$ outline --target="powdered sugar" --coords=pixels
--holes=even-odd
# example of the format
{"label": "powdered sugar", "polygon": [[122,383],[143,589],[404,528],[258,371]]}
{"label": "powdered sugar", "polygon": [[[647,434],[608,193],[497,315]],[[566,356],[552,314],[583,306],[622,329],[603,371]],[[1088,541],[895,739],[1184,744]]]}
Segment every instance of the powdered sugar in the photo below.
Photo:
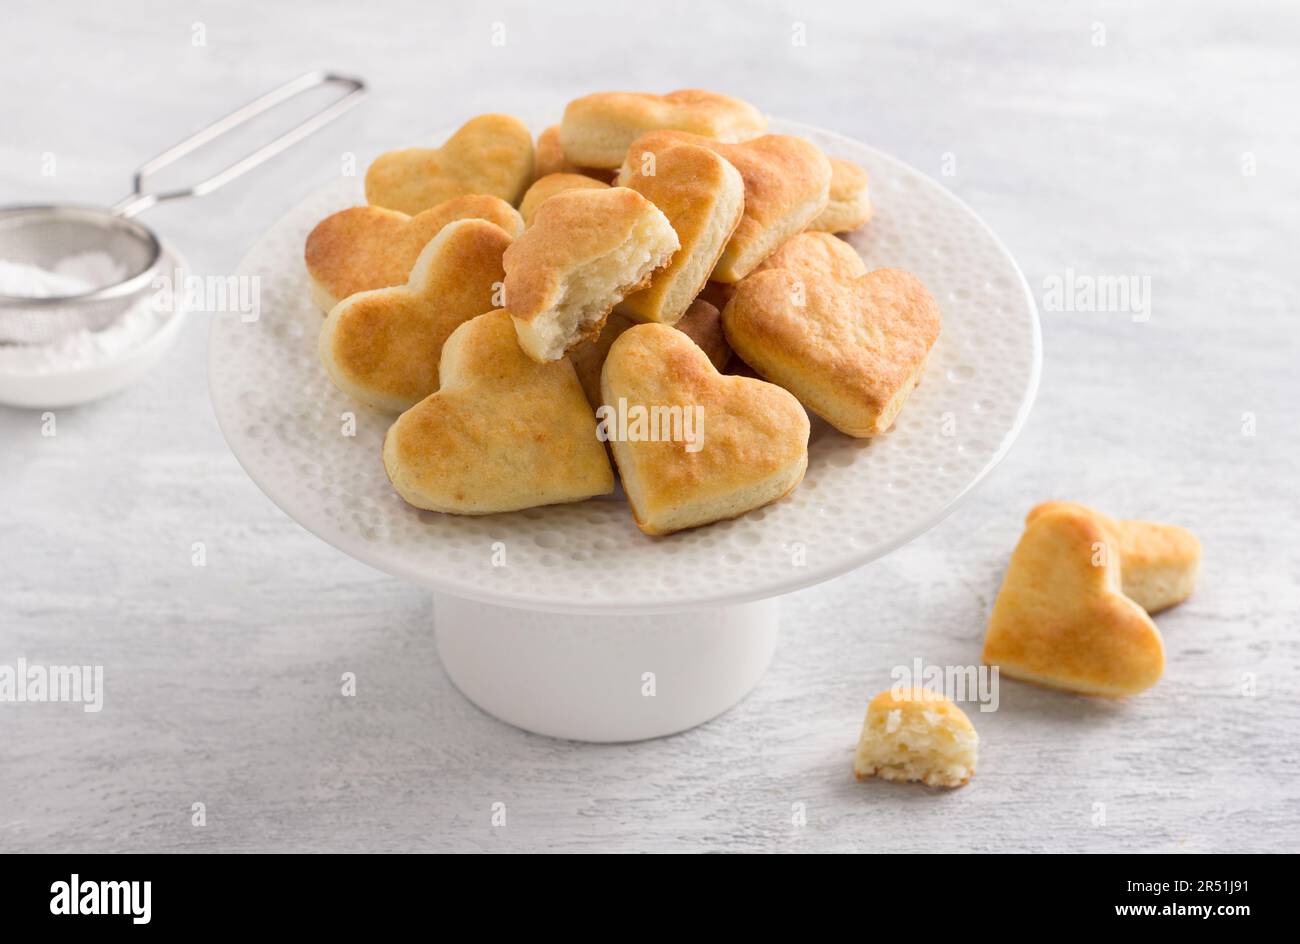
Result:
{"label": "powdered sugar", "polygon": [[[34,345],[0,345],[0,371],[11,374],[44,374],[76,371],[108,362],[141,345],[158,330],[171,312],[155,310],[152,293],[146,292],[103,329],[77,331],[46,344]],[[62,258],[51,269],[0,259],[0,295],[37,298],[81,294],[115,283],[124,276],[121,265],[108,254],[101,252],[85,252]]]}
{"label": "powdered sugar", "polygon": [[36,298],[76,295],[93,290],[94,286],[75,274],[59,271],[66,260],[61,260],[54,270],[47,270],[31,264],[11,262],[0,258],[0,294],[17,297]]}

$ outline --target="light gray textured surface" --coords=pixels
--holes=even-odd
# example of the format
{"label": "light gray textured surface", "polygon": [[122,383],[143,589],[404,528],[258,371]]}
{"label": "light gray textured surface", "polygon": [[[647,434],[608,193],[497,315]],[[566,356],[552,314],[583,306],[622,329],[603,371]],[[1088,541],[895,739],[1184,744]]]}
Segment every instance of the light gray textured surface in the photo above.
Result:
{"label": "light gray textured surface", "polygon": [[[117,199],[137,162],[197,125],[301,70],[324,66],[366,75],[375,93],[364,107],[262,173],[198,204],[159,208],[148,219],[204,272],[227,273],[257,235],[354,149],[361,159],[482,110],[539,110],[593,89],[707,86],[742,94],[770,112],[841,130],[940,177],[987,219],[1016,255],[1035,289],[1064,272],[1151,277],[1151,321],[1120,313],[1044,313],[1045,368],[1039,404],[1014,452],[968,505],[925,537],[860,572],[787,598],[777,663],[753,696],[718,721],[665,741],[602,748],[531,737],[480,714],[453,690],[437,668],[425,594],[350,561],[301,530],[257,491],[227,452],[206,401],[206,318],[195,318],[169,361],[134,389],[98,405],[58,412],[56,437],[42,437],[40,413],[0,409],[0,662],[103,663],[108,694],[98,716],[69,705],[0,705],[0,851],[39,850],[1295,850],[1300,820],[1297,465],[1296,174],[1300,34],[1295,11],[1265,3],[999,5],[999,13],[954,3],[745,6],[741,16],[701,3],[497,5],[490,11],[419,4],[312,6],[301,20],[270,4],[19,4],[6,12],[0,202]],[[1122,703],[1099,703],[1004,682],[999,712],[972,716],[984,741],[977,778],[954,794],[852,780],[850,758],[866,700],[916,655],[939,664],[975,662],[988,610],[1027,507],[1051,496],[1192,526],[1206,545],[1205,575],[1194,599],[1158,620],[1168,647],[1167,675],[1150,693]],[[339,696],[341,673],[357,673],[357,697]],[[206,543],[208,566],[191,566],[193,542]],[[206,803],[207,826],[191,826],[192,803]],[[505,24],[506,46],[491,45],[493,21]],[[506,803],[506,826],[489,822],[496,802]],[[807,46],[790,43],[797,22],[806,24]],[[57,175],[41,176],[44,155],[56,155]],[[206,46],[193,46],[194,23],[205,24]]]}

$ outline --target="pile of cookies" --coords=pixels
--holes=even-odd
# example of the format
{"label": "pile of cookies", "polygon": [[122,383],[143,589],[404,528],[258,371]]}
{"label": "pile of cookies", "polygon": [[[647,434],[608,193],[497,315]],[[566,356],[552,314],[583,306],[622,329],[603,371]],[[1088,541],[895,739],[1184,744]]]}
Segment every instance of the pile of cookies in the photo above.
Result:
{"label": "pile of cookies", "polygon": [[367,169],[366,205],[343,210],[318,223],[307,238],[305,258],[315,300],[326,313],[319,351],[330,380],[361,403],[399,415],[386,436],[382,458],[395,490],[413,506],[447,513],[481,515],[586,499],[615,489],[613,459],[637,524],[647,534],[665,534],[733,517],[783,497],[798,485],[806,470],[810,411],[850,437],[869,437],[887,431],[916,384],[941,327],[938,307],[918,278],[897,269],[868,272],[856,252],[834,234],[859,228],[872,217],[866,171],[798,137],[766,133],[766,117],[745,101],[696,89],[665,94],[601,93],[574,100],[538,140],[514,117],[492,114],[473,118],[440,147],[385,152]]}

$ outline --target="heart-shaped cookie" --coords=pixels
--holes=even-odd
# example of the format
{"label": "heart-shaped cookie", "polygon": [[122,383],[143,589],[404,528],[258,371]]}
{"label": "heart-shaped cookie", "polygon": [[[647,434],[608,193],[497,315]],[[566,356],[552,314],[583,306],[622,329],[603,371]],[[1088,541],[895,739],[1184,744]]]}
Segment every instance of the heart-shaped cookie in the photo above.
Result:
{"label": "heart-shaped cookie", "polygon": [[[838,281],[849,281],[865,275],[868,271],[861,257],[848,243],[828,233],[818,232],[803,232],[791,237],[754,269],[749,275],[772,268],[788,269],[804,280],[828,278]],[[699,296],[723,311],[735,292],[736,284],[709,281]]]}
{"label": "heart-shaped cookie", "polygon": [[439,358],[445,341],[460,324],[493,308],[504,277],[502,258],[512,239],[502,228],[483,220],[468,219],[447,224],[418,256],[406,285],[353,294],[332,309],[322,328],[319,345],[320,357],[332,381],[344,392],[371,406],[395,412],[407,409],[439,388]]}
{"label": "heart-shaped cookie", "polygon": [[594,417],[568,359],[542,364],[529,359],[518,346],[512,321],[504,309],[475,317],[455,330],[442,349],[441,365],[442,388],[402,414],[386,434],[382,460],[393,486],[405,501],[419,508],[457,514],[480,515],[581,500],[612,491],[614,482],[605,448],[597,438]]}
{"label": "heart-shaped cookie", "polygon": [[740,221],[744,208],[744,183],[738,171],[728,161],[709,148],[684,143],[662,146],[651,159],[624,162],[617,183],[642,194],[663,212],[679,237],[680,247],[668,265],[652,274],[649,286],[627,296],[615,309],[621,314],[639,321],[673,324],[681,318],[702,289]]}
{"label": "heart-shaped cookie", "polygon": [[598,168],[618,168],[622,163],[629,146],[640,134],[659,129],[678,129],[722,142],[744,141],[761,134],[766,127],[766,117],[750,104],[729,96],[697,89],[687,89],[664,94],[612,92],[592,94],[570,102],[563,115],[559,136],[566,160],[575,165]]}
{"label": "heart-shaped cookie", "polygon": [[786,391],[762,381],[720,374],[693,340],[669,325],[639,324],[623,332],[611,347],[602,369],[602,405],[597,412],[601,434],[610,444],[638,527],[647,534],[660,535],[734,517],[784,497],[798,485],[806,471],[809,421],[799,403]]}
{"label": "heart-shaped cookie", "polygon": [[941,327],[938,306],[919,278],[901,270],[884,269],[844,282],[830,277],[804,278],[788,269],[770,269],[753,274],[739,285],[722,315],[727,339],[738,355],[764,378],[789,390],[808,408],[848,435],[867,438],[887,431],[918,380]]}
{"label": "heart-shaped cookie", "polygon": [[766,135],[740,144],[729,144],[678,131],[663,131],[647,134],[630,144],[626,160],[631,165],[674,144],[688,143],[709,147],[735,166],[744,182],[744,212],[711,275],[714,281],[735,283],[744,277],[791,236],[804,230],[828,205],[831,170],[828,160],[814,144],[801,138],[782,135]]}
{"label": "heart-shaped cookie", "polygon": [[827,279],[843,283],[849,283],[866,275],[868,270],[859,253],[844,240],[825,232],[804,232],[790,238],[755,268],[754,273],[771,269],[787,269],[805,281]]}
{"label": "heart-shaped cookie", "polygon": [[1077,503],[1053,501],[1037,505],[1026,517],[1026,526],[1039,516],[1055,509],[1070,508],[1092,516],[1106,529],[1120,550],[1122,561],[1123,593],[1152,614],[1181,603],[1193,593],[1200,569],[1201,545],[1195,535],[1183,527],[1140,520],[1118,520]]}
{"label": "heart-shaped cookie", "polygon": [[608,189],[610,184],[578,173],[554,173],[539,178],[529,187],[518,208],[525,226],[531,224],[532,219],[540,205],[552,196],[568,190],[581,189]]}
{"label": "heart-shaped cookie", "polygon": [[419,213],[453,197],[475,193],[496,196],[513,205],[517,204],[533,178],[533,139],[527,127],[515,117],[498,114],[484,114],[469,120],[439,148],[411,148],[383,153],[371,164],[365,178],[366,199],[370,204],[411,214]]}
{"label": "heart-shaped cookie", "polygon": [[520,213],[500,198],[481,194],[472,194],[454,198],[413,216],[375,206],[352,207],[327,216],[310,233],[306,241],[305,260],[312,286],[313,298],[326,314],[341,300],[355,293],[404,284],[421,251],[446,224],[461,219],[482,219],[498,225],[512,237],[517,237],[525,228]]}
{"label": "heart-shaped cookie", "polygon": [[1030,521],[1014,551],[988,625],[982,659],[1010,677],[1085,694],[1112,696],[1133,695],[1154,685],[1164,671],[1164,650],[1161,635],[1145,611],[1122,593],[1121,551],[1106,528],[1085,510],[1061,506],[1044,512]]}
{"label": "heart-shaped cookie", "polygon": [[833,233],[849,232],[865,225],[873,216],[873,208],[869,195],[869,179],[866,170],[854,163],[840,158],[829,157],[832,170],[828,204],[821,214],[809,224],[809,230]]}

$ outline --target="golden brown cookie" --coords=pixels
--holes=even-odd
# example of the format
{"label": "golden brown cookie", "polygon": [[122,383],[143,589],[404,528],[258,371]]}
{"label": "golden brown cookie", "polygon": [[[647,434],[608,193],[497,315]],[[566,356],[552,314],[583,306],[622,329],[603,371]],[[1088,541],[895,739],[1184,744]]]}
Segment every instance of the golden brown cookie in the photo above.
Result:
{"label": "golden brown cookie", "polygon": [[734,351],[760,375],[794,393],[806,407],[849,436],[875,436],[888,430],[918,380],[940,329],[939,307],[918,278],[902,270],[882,269],[843,283],[829,277],[803,278],[787,269],[769,269],[747,277],[738,287],[723,313],[724,330]]}
{"label": "golden brown cookie", "polygon": [[675,129],[689,132],[722,142],[744,141],[761,134],[766,127],[766,117],[750,104],[729,96],[697,89],[685,89],[663,95],[619,92],[597,93],[574,100],[566,107],[560,129],[560,140],[566,160],[574,165],[601,168],[617,168],[622,164],[629,145],[641,134],[654,130]]}
{"label": "golden brown cookie", "polygon": [[[867,274],[867,267],[855,249],[846,242],[828,233],[803,232],[789,238],[774,252],[756,266],[750,275],[772,268],[788,269],[805,279],[828,277],[838,281],[847,281]],[[726,307],[735,291],[736,284],[708,280],[698,297],[722,311]]]}
{"label": "golden brown cookie", "polygon": [[518,346],[508,312],[499,310],[477,316],[456,329],[443,347],[441,363],[442,388],[402,414],[387,432],[382,459],[392,484],[405,501],[419,508],[456,514],[479,515],[578,501],[612,491],[614,482],[606,451],[596,436],[594,417],[568,359],[540,364],[525,356]]}
{"label": "golden brown cookie", "polygon": [[874,777],[897,782],[921,782],[933,787],[955,788],[966,784],[976,771],[979,737],[966,714],[942,694],[919,688],[898,688],[881,692],[870,701],[854,761],[855,776],[860,780]]}
{"label": "golden brown cookie", "polygon": [[1030,511],[1026,519],[1026,526],[1040,515],[1054,509],[1068,507],[1093,515],[1109,532],[1120,550],[1122,561],[1122,591],[1152,615],[1185,601],[1193,592],[1200,571],[1201,544],[1194,534],[1182,527],[1139,520],[1118,520],[1077,503],[1053,501],[1041,504]]}
{"label": "golden brown cookie", "polygon": [[678,236],[680,245],[670,264],[654,273],[647,287],[629,295],[617,307],[618,312],[635,320],[673,324],[681,317],[700,292],[741,219],[744,208],[744,183],[734,167],[711,149],[689,144],[662,147],[650,160],[624,163],[617,182],[642,194],[665,214]]}
{"label": "golden brown cookie", "polygon": [[551,125],[538,136],[535,151],[535,178],[540,179],[551,174],[560,173],[568,173],[579,174],[610,183],[617,172],[608,168],[581,167],[568,162],[565,158],[559,135],[560,129],[559,125]]}
{"label": "golden brown cookie", "polygon": [[519,211],[525,226],[529,225],[539,206],[546,200],[558,193],[575,189],[608,189],[608,184],[584,175],[573,173],[554,173],[537,179],[524,195],[519,207]]}
{"label": "golden brown cookie", "polygon": [[639,324],[624,331],[612,345],[602,370],[600,428],[610,443],[637,526],[647,534],[660,535],[734,517],[784,497],[800,483],[807,465],[808,417],[795,399],[780,388],[764,382],[720,374],[701,349],[680,331],[662,324]]}
{"label": "golden brown cookie", "polygon": [[341,300],[358,292],[404,284],[420,252],[445,225],[456,220],[474,218],[486,220],[499,226],[513,238],[523,232],[524,224],[519,212],[498,197],[475,194],[453,198],[414,216],[374,206],[353,207],[332,214],[320,222],[308,236],[305,248],[305,260],[312,286],[313,298],[326,314]]}
{"label": "golden brown cookie", "polygon": [[566,190],[546,200],[536,211],[532,224],[505,254],[505,298],[525,353],[539,361],[557,360],[583,340],[597,337],[611,309],[629,293],[647,284],[653,270],[667,264],[680,244],[665,215],[637,192],[624,188]]}
{"label": "golden brown cookie", "polygon": [[502,228],[481,219],[453,221],[441,230],[419,255],[405,285],[352,294],[330,311],[322,328],[319,344],[320,358],[335,386],[364,403],[393,413],[405,410],[439,388],[439,357],[445,341],[460,324],[491,309],[504,277],[502,256],[512,239]]}
{"label": "golden brown cookie", "polygon": [[868,270],[860,255],[845,241],[829,233],[817,232],[804,232],[791,237],[754,269],[754,273],[772,269],[787,269],[805,281],[827,278],[839,282],[850,282],[866,275]]}
{"label": "golden brown cookie", "polygon": [[517,204],[533,179],[533,143],[531,134],[523,123],[512,116],[486,113],[469,120],[439,148],[416,147],[384,153],[371,164],[365,178],[366,199],[370,204],[414,215],[453,197],[476,193],[496,196],[513,205]]}
{"label": "golden brown cookie", "polygon": [[809,226],[809,230],[833,233],[849,232],[868,223],[874,213],[869,194],[867,171],[857,164],[840,158],[829,157],[832,171],[828,205]]}
{"label": "golden brown cookie", "polygon": [[830,164],[818,148],[802,138],[780,135],[767,135],[739,144],[728,144],[677,131],[659,131],[641,136],[628,148],[627,161],[631,165],[676,144],[689,143],[712,148],[740,171],[745,190],[743,215],[710,277],[714,281],[733,283],[739,281],[789,238],[802,231],[827,205],[831,173]]}
{"label": "golden brown cookie", "polygon": [[1011,558],[987,628],[982,659],[1012,678],[1090,695],[1121,696],[1139,693],[1157,683],[1164,670],[1164,647],[1159,631],[1143,608],[1123,594],[1121,551],[1109,530],[1088,511],[1062,505],[1039,513],[1029,522]]}

